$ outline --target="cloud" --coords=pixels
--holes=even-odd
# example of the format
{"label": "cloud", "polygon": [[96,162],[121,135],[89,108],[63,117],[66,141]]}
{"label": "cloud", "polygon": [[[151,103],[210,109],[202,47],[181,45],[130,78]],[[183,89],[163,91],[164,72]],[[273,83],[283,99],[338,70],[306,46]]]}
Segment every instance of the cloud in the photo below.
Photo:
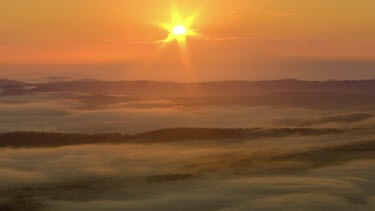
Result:
{"label": "cloud", "polygon": [[375,183],[375,175],[372,170],[375,166],[374,132],[361,132],[360,137],[354,130],[347,133],[307,137],[292,136],[280,138],[272,137],[242,142],[212,142],[207,144],[183,142],[178,143],[103,145],[84,145],[55,148],[9,149],[0,147],[0,170],[1,174],[0,191],[1,195],[0,200],[0,208],[10,210],[101,210],[200,210],[204,211],[258,210],[262,211],[279,210],[350,210],[357,209],[368,211],[374,208]]}
{"label": "cloud", "polygon": [[[243,106],[236,101],[232,104],[211,103],[191,100],[167,99],[146,99],[129,96],[111,95],[89,95],[84,93],[70,92],[47,92],[30,94],[23,96],[12,96],[2,97],[0,103],[0,132],[23,131],[65,132],[102,133],[114,132],[127,133],[137,133],[166,128],[203,127],[216,128],[238,128],[269,127],[275,118],[294,117],[289,114],[292,114],[296,117],[304,116],[309,117],[318,113],[314,110],[307,110],[303,108],[275,108],[264,106]],[[262,116],[256,115],[260,113],[264,114]]]}
{"label": "cloud", "polygon": [[[374,121],[372,109],[362,110],[348,106],[307,108],[302,105],[295,106],[285,105],[281,106],[252,104],[245,106],[234,99],[234,104],[206,103],[196,103],[187,104],[182,101],[167,99],[137,99],[116,95],[92,95],[74,92],[55,93],[48,92],[22,96],[1,97],[4,102],[0,103],[0,127],[2,131],[29,130],[63,132],[86,132],[90,133],[107,132],[138,133],[164,128],[188,127],[231,128],[230,130],[168,129],[146,134],[150,142],[136,141],[113,144],[97,144],[84,145],[83,138],[67,140],[77,145],[48,148],[0,148],[0,209],[9,211],[28,210],[36,211],[43,210],[139,210],[177,210],[218,211],[257,210],[262,211],[283,210],[287,211],[308,210],[339,210],[348,211],[355,210],[372,211],[375,205],[375,172],[375,133],[373,129]],[[45,143],[61,143],[57,137],[46,137]],[[275,128],[275,121],[278,128],[293,125],[297,127],[312,127],[295,129]],[[259,128],[251,130],[240,130],[234,128]],[[96,140],[104,141],[104,136],[97,136]],[[23,140],[31,142],[32,138]],[[282,95],[278,99],[287,97]],[[252,98],[247,102],[256,100]]]}

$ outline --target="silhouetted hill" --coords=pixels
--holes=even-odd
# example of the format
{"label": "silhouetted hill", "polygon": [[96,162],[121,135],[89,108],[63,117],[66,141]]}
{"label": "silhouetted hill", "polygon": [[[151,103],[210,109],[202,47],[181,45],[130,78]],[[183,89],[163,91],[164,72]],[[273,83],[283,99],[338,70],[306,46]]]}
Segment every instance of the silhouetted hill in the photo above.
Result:
{"label": "silhouetted hill", "polygon": [[272,137],[284,137],[294,135],[301,135],[305,136],[314,135],[320,135],[334,133],[339,133],[343,131],[335,129],[320,129],[298,128],[283,128],[263,129],[259,128],[247,129],[229,129],[207,128],[173,128],[171,129],[164,129],[135,135],[131,138],[135,139],[148,140],[156,141],[155,140],[169,141],[190,140],[209,140],[232,139],[252,139]]}
{"label": "silhouetted hill", "polygon": [[0,79],[0,89],[13,89],[23,87],[31,84],[28,83],[17,81],[5,79]]}
{"label": "silhouetted hill", "polygon": [[57,133],[35,132],[13,132],[7,133],[0,134],[0,147],[54,147],[72,145],[94,144],[115,143],[124,143],[129,139],[129,135],[113,134],[97,134],[93,135],[85,134],[69,134]]}
{"label": "silhouetted hill", "polygon": [[22,88],[18,88],[10,89],[9,88],[5,90],[1,92],[0,91],[0,96],[13,96],[26,95],[30,93],[28,90]]}
{"label": "silhouetted hill", "polygon": [[337,129],[318,129],[296,128],[285,128],[263,129],[258,128],[248,129],[229,129],[207,128],[176,128],[174,129],[165,129],[133,135],[115,134],[70,134],[56,133],[34,132],[13,132],[0,134],[0,147],[55,147],[72,145],[95,144],[118,144],[125,143],[166,142],[189,141],[187,140],[198,141],[210,140],[214,141],[227,140],[249,140],[261,138],[281,137],[285,137],[298,135],[303,136],[310,136],[341,133],[345,131]]}
{"label": "silhouetted hill", "polygon": [[33,84],[26,84],[32,88],[25,89],[25,83],[4,80],[3,85],[4,89],[0,95],[5,96],[13,96],[40,93],[76,93],[77,97],[73,98],[83,105],[82,108],[91,109],[99,109],[111,104],[134,102],[148,100],[168,100],[174,104],[190,106],[201,105],[230,105],[253,106],[260,106],[264,105],[330,108],[342,107],[349,108],[375,108],[375,80],[351,81],[304,81],[289,79],[288,80],[266,81],[226,81],[191,83],[163,82],[147,81],[106,81],[90,80],[76,81],[56,82]]}
{"label": "silhouetted hill", "polygon": [[357,92],[368,93],[368,92],[375,93],[375,80],[353,81],[328,81],[324,82],[316,81],[304,81],[289,79],[287,80],[265,81],[222,81],[212,82],[190,83],[165,82],[145,81],[94,81],[96,80],[84,81],[60,82],[37,84],[32,91],[41,92],[78,92],[96,94],[120,94],[125,95],[156,96],[181,96],[181,93],[187,94],[191,96],[200,96],[209,95],[213,96],[234,95],[242,95],[248,93],[281,92],[292,92],[296,93],[307,92],[349,92],[353,93]]}

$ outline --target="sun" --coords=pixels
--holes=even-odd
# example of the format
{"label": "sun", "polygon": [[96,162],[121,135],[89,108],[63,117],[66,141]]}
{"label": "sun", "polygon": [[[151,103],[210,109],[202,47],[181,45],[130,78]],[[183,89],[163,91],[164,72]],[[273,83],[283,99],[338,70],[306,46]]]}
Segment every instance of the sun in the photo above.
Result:
{"label": "sun", "polygon": [[187,30],[185,26],[182,25],[178,25],[174,27],[173,32],[175,36],[185,36],[187,32]]}
{"label": "sun", "polygon": [[187,42],[188,37],[195,37],[199,36],[198,32],[196,30],[192,29],[194,23],[196,19],[196,15],[192,15],[184,18],[176,11],[172,12],[172,18],[170,22],[171,23],[162,23],[160,24],[163,29],[164,29],[169,33],[166,39],[165,39],[160,42],[166,43],[177,42],[181,48],[186,48]]}

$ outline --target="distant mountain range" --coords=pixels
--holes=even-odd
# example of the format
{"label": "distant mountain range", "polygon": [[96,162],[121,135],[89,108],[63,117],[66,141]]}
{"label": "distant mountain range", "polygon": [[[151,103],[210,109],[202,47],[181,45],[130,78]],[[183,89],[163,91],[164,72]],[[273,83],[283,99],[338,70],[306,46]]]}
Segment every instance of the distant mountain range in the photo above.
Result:
{"label": "distant mountain range", "polygon": [[188,93],[197,90],[201,91],[205,94],[215,94],[220,95],[227,94],[231,95],[235,93],[271,92],[341,92],[345,91],[350,92],[375,92],[375,80],[331,81],[304,81],[292,79],[265,81],[224,81],[202,82],[190,83],[168,82],[146,81],[111,81],[89,80],[63,81],[44,83],[29,83],[5,79],[0,79],[0,89],[22,89],[26,87],[33,87],[28,91],[35,92],[78,92],[94,94],[109,94],[132,95],[138,95],[143,92],[146,95],[165,95],[169,96],[178,95],[182,92]]}
{"label": "distant mountain range", "polygon": [[2,79],[0,82],[0,96],[19,96],[42,93],[51,93],[80,94],[80,102],[87,103],[92,105],[99,102],[112,103],[129,102],[143,100],[170,100],[177,104],[190,105],[200,105],[204,104],[219,105],[244,105],[248,106],[265,105],[272,105],[320,107],[330,107],[340,105],[359,107],[363,106],[367,107],[375,105],[375,80],[349,81],[303,81],[291,79],[286,80],[266,81],[223,81],[192,83],[164,82],[146,81],[104,81],[92,80],[72,81],[41,83],[27,83]]}

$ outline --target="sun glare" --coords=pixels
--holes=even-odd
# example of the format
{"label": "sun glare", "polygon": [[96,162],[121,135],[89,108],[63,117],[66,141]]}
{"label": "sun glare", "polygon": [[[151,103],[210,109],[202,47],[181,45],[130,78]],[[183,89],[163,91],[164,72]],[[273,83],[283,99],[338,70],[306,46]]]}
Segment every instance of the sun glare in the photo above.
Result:
{"label": "sun glare", "polygon": [[177,36],[184,36],[187,32],[186,28],[184,26],[180,25],[176,26],[173,30],[174,35]]}
{"label": "sun glare", "polygon": [[192,25],[193,25],[196,19],[196,15],[191,16],[184,18],[182,18],[180,14],[178,12],[174,11],[172,14],[172,19],[170,23],[162,23],[161,26],[169,33],[166,39],[162,40],[163,43],[168,43],[176,41],[179,45],[182,48],[186,48],[186,46],[187,38],[190,37],[199,36],[199,35],[196,31],[192,29]]}

